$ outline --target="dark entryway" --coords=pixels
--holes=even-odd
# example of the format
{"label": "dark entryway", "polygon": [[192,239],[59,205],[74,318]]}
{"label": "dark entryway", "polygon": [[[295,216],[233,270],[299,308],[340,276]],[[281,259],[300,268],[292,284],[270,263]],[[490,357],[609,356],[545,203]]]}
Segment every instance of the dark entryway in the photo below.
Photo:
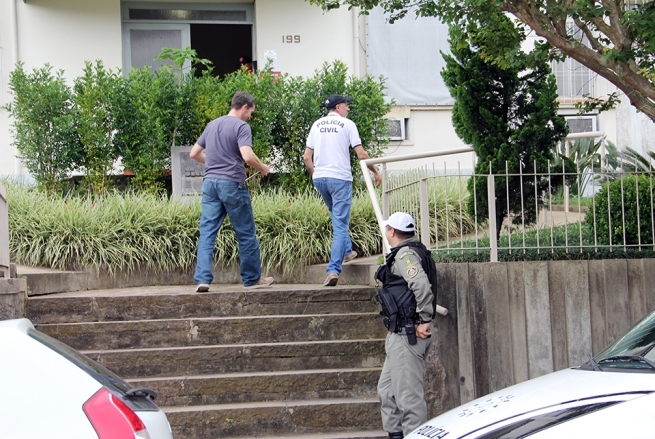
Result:
{"label": "dark entryway", "polygon": [[[196,51],[199,58],[209,59],[213,64],[214,69],[212,74],[222,76],[235,71],[239,68],[239,58],[243,56],[247,56],[252,58],[252,25],[202,24],[190,24],[190,31],[191,47]],[[202,71],[199,67],[195,74],[200,75]]]}

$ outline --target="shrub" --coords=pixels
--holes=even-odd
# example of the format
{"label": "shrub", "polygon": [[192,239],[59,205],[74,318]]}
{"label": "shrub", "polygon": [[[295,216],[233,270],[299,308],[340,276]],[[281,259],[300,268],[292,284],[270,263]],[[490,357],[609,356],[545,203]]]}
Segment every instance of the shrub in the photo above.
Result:
{"label": "shrub", "polygon": [[115,145],[113,141],[114,122],[113,115],[116,90],[121,79],[118,73],[105,70],[102,61],[96,61],[95,65],[86,61],[83,75],[75,80],[73,100],[75,104],[75,115],[77,123],[77,130],[83,147],[84,157],[83,165],[86,170],[87,177],[86,181],[94,192],[99,193],[108,190],[111,184],[108,177],[111,173],[115,162],[120,156],[120,151]]}
{"label": "shrub", "polygon": [[116,95],[115,112],[115,143],[122,153],[122,161],[125,168],[136,174],[133,181],[136,188],[156,193],[163,189],[162,178],[166,169],[170,169],[171,145],[176,128],[176,104],[179,94],[176,74],[169,68],[161,68],[153,74],[148,67],[132,70],[126,80],[122,82]]}
{"label": "shrub", "polygon": [[602,245],[616,245],[653,244],[653,189],[651,180],[652,176],[643,174],[641,175],[625,175],[618,179],[604,183],[601,189],[594,197],[595,207],[594,212],[588,212],[585,221],[586,226],[593,230],[595,221],[595,227],[598,237],[598,243]]}
{"label": "shrub", "polygon": [[52,191],[60,189],[62,181],[73,171],[79,168],[83,161],[82,146],[77,129],[71,90],[66,84],[63,78],[63,71],[52,72],[52,67],[48,64],[27,74],[23,68],[23,64],[19,62],[10,75],[10,89],[15,99],[6,107],[13,119],[14,145],[17,149],[24,164],[41,189]]}

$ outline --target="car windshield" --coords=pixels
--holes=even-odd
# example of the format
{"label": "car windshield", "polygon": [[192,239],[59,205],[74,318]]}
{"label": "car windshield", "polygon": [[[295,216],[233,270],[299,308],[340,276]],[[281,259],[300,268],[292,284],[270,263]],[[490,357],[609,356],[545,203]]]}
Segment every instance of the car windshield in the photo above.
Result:
{"label": "car windshield", "polygon": [[638,369],[649,370],[655,373],[655,311],[653,311],[635,325],[622,336],[596,356],[594,358],[595,363],[602,368]]}

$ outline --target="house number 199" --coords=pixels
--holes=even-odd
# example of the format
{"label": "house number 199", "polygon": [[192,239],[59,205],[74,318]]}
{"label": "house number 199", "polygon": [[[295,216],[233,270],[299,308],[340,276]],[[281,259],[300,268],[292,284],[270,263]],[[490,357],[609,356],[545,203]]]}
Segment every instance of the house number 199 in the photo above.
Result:
{"label": "house number 199", "polygon": [[282,42],[285,43],[300,43],[300,35],[283,35],[282,38]]}

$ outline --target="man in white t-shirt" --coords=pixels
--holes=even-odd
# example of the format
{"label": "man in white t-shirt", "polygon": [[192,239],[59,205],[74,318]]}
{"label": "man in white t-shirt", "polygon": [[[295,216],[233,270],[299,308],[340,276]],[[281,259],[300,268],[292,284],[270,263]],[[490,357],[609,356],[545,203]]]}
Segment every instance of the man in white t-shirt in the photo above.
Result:
{"label": "man in white t-shirt", "polygon": [[[364,149],[355,123],[348,119],[349,104],[354,98],[332,95],[324,102],[329,111],[328,115],[314,122],[309,134],[304,155],[304,163],[312,176],[314,185],[321,195],[331,214],[333,233],[330,260],[326,270],[327,274],[324,286],[336,286],[342,269],[342,264],[355,258],[358,253],[353,251],[349,230],[350,213],[352,202],[352,172],[350,158],[350,148],[354,149],[360,161],[371,158]],[[368,165],[378,186],[381,182],[381,176],[374,165]]]}

